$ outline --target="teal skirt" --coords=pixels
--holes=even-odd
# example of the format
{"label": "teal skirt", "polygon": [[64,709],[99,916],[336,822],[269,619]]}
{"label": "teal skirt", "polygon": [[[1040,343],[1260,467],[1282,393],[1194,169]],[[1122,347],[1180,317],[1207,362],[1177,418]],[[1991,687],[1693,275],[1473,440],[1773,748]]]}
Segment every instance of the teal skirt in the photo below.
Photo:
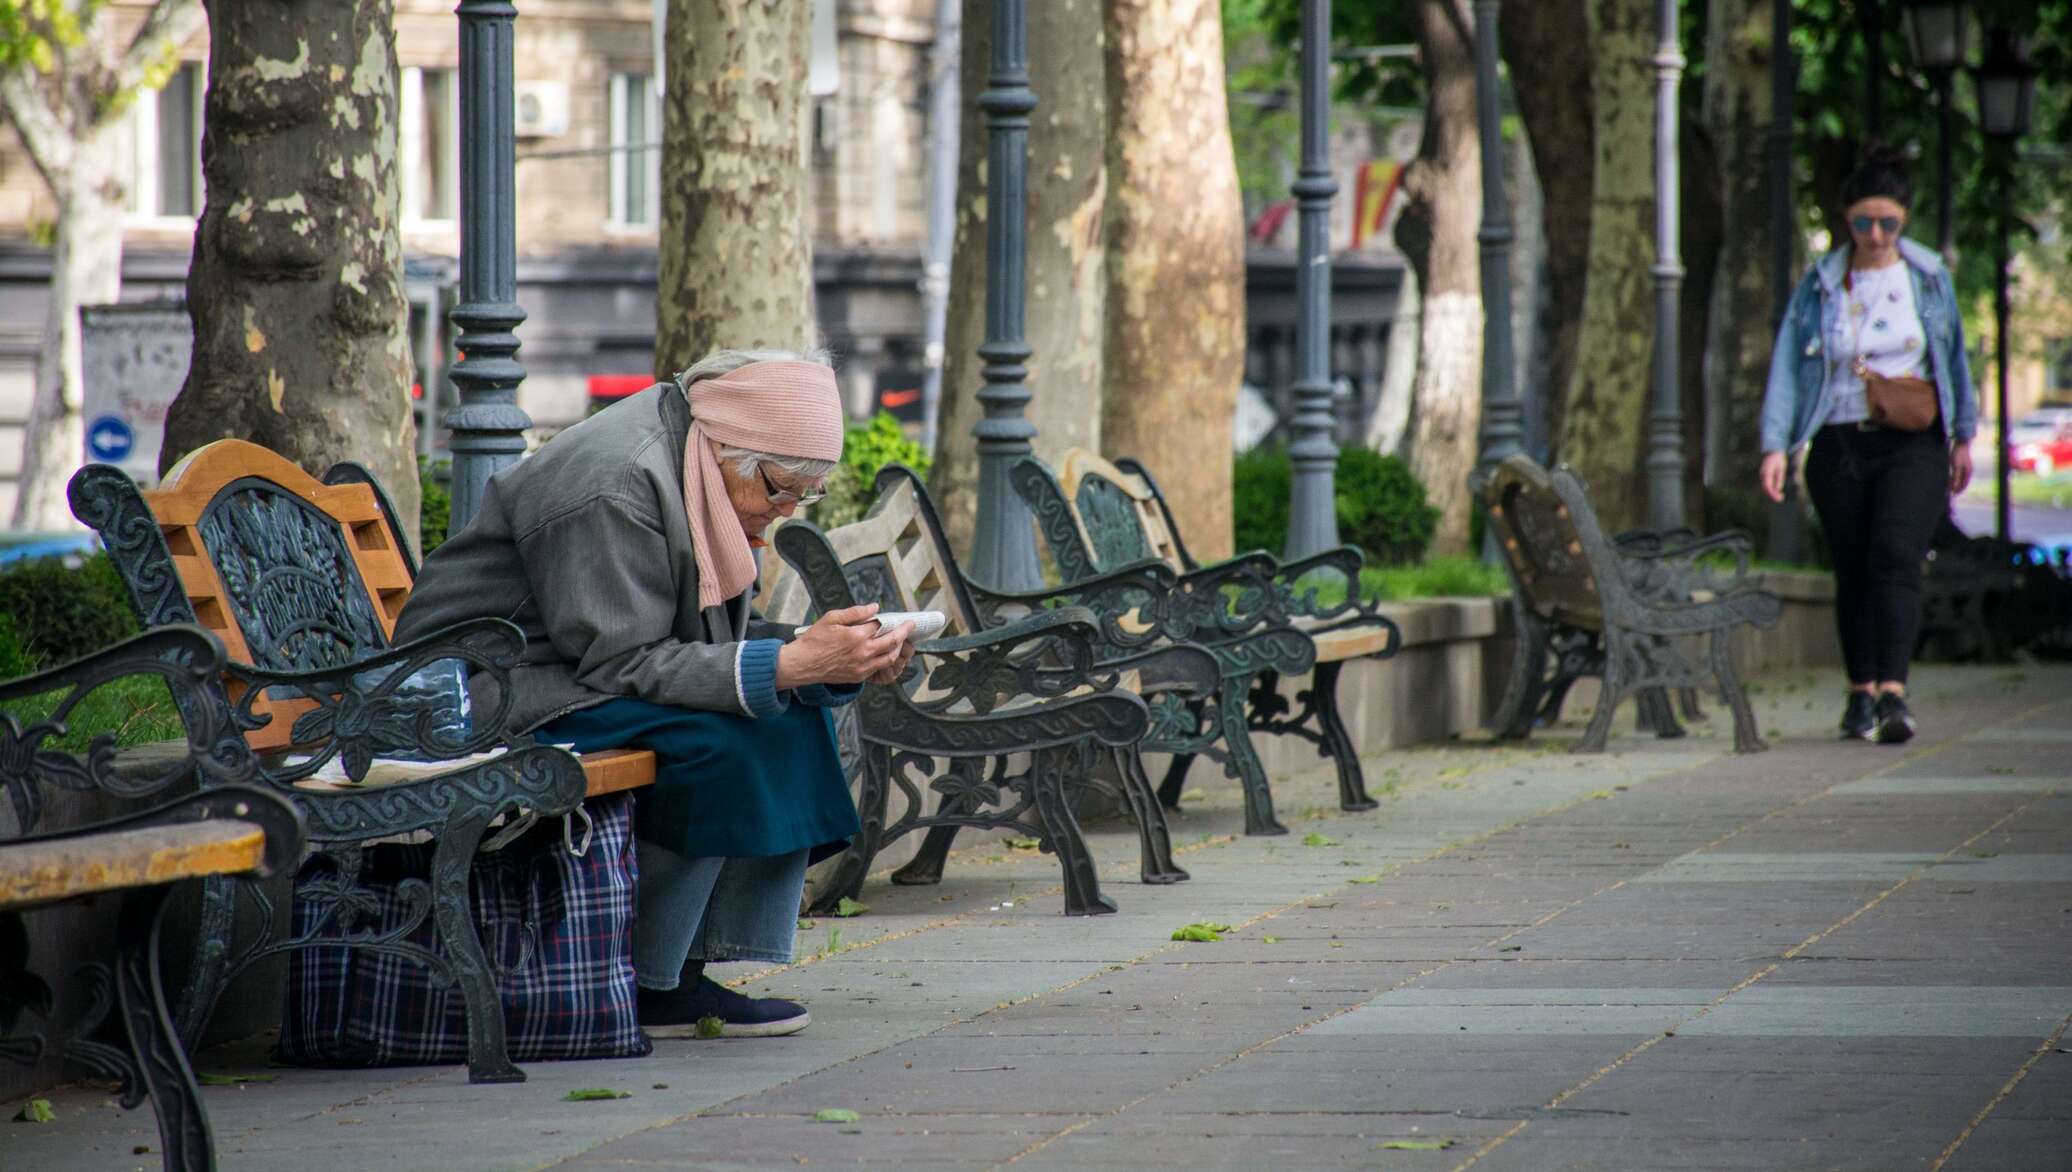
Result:
{"label": "teal skirt", "polygon": [[767,857],[806,849],[821,857],[840,849],[861,827],[841,768],[829,711],[793,701],[784,713],[758,718],[712,711],[675,708],[622,696],[561,717],[539,728],[539,741],[572,745],[579,754],[618,748],[644,748],[657,753],[656,783],[636,791],[635,835],[687,857]]}

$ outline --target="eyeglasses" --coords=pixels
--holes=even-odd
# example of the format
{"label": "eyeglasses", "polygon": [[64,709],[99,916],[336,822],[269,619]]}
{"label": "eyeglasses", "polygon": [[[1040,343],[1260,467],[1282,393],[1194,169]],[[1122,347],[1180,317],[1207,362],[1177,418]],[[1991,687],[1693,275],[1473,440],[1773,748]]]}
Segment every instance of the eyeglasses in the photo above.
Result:
{"label": "eyeglasses", "polygon": [[1872,217],[1868,216],[1855,216],[1850,219],[1849,224],[1853,231],[1860,235],[1869,235],[1874,225],[1888,235],[1897,235],[1902,227],[1902,219],[1897,216]]}
{"label": "eyeglasses", "polygon": [[817,503],[825,499],[827,494],[823,492],[800,494],[785,490],[778,489],[768,475],[763,465],[757,464],[757,470],[760,477],[768,500],[773,507],[795,506],[804,507]]}

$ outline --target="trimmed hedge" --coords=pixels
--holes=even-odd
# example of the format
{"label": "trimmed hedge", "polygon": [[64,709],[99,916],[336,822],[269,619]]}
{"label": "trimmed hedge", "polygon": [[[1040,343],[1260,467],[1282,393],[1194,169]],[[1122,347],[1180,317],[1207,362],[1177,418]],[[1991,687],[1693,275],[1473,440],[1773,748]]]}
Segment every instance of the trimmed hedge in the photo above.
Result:
{"label": "trimmed hedge", "polygon": [[842,458],[830,475],[826,485],[827,499],[811,507],[808,518],[823,529],[830,529],[860,519],[874,500],[873,484],[880,469],[890,463],[904,463],[926,478],[932,464],[928,453],[918,442],[908,439],[898,419],[882,411],[865,423],[847,425]]}
{"label": "trimmed hedge", "polygon": [[8,620],[19,649],[35,664],[44,668],[68,662],[138,633],[138,627],[127,590],[106,554],[96,554],[74,562],[64,558],[42,558],[22,562],[0,570],[0,615]]}
{"label": "trimmed hedge", "polygon": [[[1430,505],[1424,488],[1401,459],[1362,448],[1342,448],[1335,470],[1335,503],[1340,539],[1362,549],[1371,565],[1407,564],[1422,559],[1435,531],[1438,510]],[[1261,550],[1279,555],[1286,543],[1293,465],[1284,447],[1261,447],[1237,456],[1233,469],[1234,546],[1238,551]]]}

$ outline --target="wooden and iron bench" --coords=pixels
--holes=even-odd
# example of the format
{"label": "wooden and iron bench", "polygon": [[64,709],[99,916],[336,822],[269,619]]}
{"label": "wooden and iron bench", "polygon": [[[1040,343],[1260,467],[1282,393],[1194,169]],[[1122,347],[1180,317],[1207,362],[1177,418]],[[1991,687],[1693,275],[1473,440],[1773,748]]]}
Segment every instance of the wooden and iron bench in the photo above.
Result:
{"label": "wooden and iron bench", "polygon": [[[1358,582],[1364,555],[1349,546],[1286,562],[1263,552],[1250,552],[1206,566],[1191,556],[1155,479],[1141,464],[1127,458],[1115,464],[1087,450],[1068,451],[1056,474],[1035,457],[1024,457],[1009,472],[1014,488],[1034,512],[1053,561],[1067,584],[1088,580],[1118,564],[1148,557],[1175,571],[1175,587],[1156,623],[1141,615],[1119,616],[1132,627],[1153,627],[1162,638],[1194,642],[1217,656],[1221,678],[1215,694],[1195,702],[1204,736],[1176,753],[1158,792],[1163,804],[1176,807],[1191,763],[1197,752],[1219,762],[1244,788],[1247,834],[1286,834],[1274,814],[1269,780],[1249,736],[1254,731],[1307,739],[1335,763],[1342,809],[1361,812],[1377,805],[1365,790],[1362,766],[1340,713],[1337,691],[1343,666],[1354,659],[1391,657],[1402,645],[1397,626],[1360,598]],[[1297,693],[1298,713],[1279,692],[1280,676],[1314,672],[1309,686]]]}
{"label": "wooden and iron bench", "polygon": [[[928,836],[912,861],[892,876],[898,884],[937,883],[959,827],[1015,828],[1057,855],[1063,873],[1067,914],[1098,914],[1116,907],[1102,893],[1067,790],[1089,784],[1122,799],[1138,823],[1142,880],[1164,884],[1188,877],[1173,863],[1167,825],[1137,756],[1168,697],[1196,697],[1215,686],[1215,662],[1197,647],[1152,647],[1091,607],[1102,599],[1111,614],[1154,605],[1171,581],[1161,566],[1127,567],[1076,592],[1003,593],[972,584],[955,561],[924,485],[910,469],[892,464],[876,477],[877,498],[864,519],[828,532],[796,519],[777,529],[773,544],[793,572],[779,577],[764,611],[786,622],[870,601],[888,610],[939,610],[950,620],[942,636],[918,644],[916,663],[898,685],[866,685],[852,708],[862,751],[857,782],[863,829],[815,906],[830,906],[857,893],[877,851],[902,835],[924,829]],[[888,824],[889,794],[897,788],[906,803]]]}
{"label": "wooden and iron bench", "polygon": [[[246,783],[212,756],[224,710],[204,697],[225,666],[221,645],[199,627],[179,626],[155,630],[61,667],[0,684],[0,780],[15,833],[0,837],[0,1053],[27,1062],[58,1055],[89,1077],[120,1079],[123,1106],[153,1100],[165,1169],[209,1169],[215,1167],[211,1130],[188,1057],[167,1010],[158,955],[165,898],[178,883],[238,876],[261,877],[292,871],[304,852],[304,824],[294,805],[276,792]],[[180,753],[146,776],[118,770],[112,734],[103,734],[78,754],[56,746],[81,700],[105,684],[135,676],[155,676],[166,684],[189,733]],[[94,960],[60,978],[57,989],[86,1003],[73,1020],[59,1021],[52,983],[31,969],[25,912],[111,893],[123,897],[112,963]],[[160,804],[65,828],[42,827],[48,797],[59,791]],[[119,1046],[90,1037],[112,1012],[123,1041]],[[198,777],[216,783],[195,789]]]}
{"label": "wooden and iron bench", "polygon": [[[1631,696],[1642,705],[1642,720],[1662,736],[1677,735],[1667,693],[1713,683],[1734,715],[1737,752],[1765,749],[1730,655],[1731,634],[1741,625],[1772,626],[1781,618],[1781,603],[1749,575],[1747,535],[1630,534],[1607,538],[1580,479],[1565,466],[1547,470],[1524,455],[1513,455],[1473,483],[1512,578],[1518,648],[1507,690],[1489,724],[1501,737],[1525,737],[1536,723],[1552,721],[1572,684],[1582,677],[1600,677],[1602,693],[1577,752],[1603,751],[1616,705]],[[1693,658],[1687,645],[1701,636],[1708,640],[1703,658]],[[1734,570],[1715,569],[1711,555],[1732,557]]]}
{"label": "wooden and iron bench", "polygon": [[[468,1009],[470,1077],[477,1082],[522,1080],[506,1053],[501,1005],[468,908],[467,871],[488,826],[523,809],[544,817],[571,814],[585,798],[653,783],[654,755],[632,749],[576,757],[510,733],[508,673],[525,646],[518,628],[500,619],[473,620],[405,645],[389,641],[418,569],[386,494],[363,467],[342,463],[319,480],[275,453],[247,442],[223,439],[199,449],[171,470],[158,490],[142,490],[116,467],[92,464],[75,475],[68,492],[74,514],[98,532],[147,626],[195,623],[222,639],[230,659],[212,695],[231,715],[216,752],[228,761],[251,757],[255,777],[291,799],[308,820],[311,846],[338,866],[340,919],[348,919],[365,844],[398,835],[429,833],[435,841],[429,907],[442,948],[419,958],[458,980]],[[231,977],[258,958],[288,948],[358,942],[347,932],[257,943],[232,957],[227,950],[235,898],[226,884],[213,884],[204,903],[203,956],[181,999],[181,1033],[197,1039],[216,996]],[[436,725],[398,690],[416,673],[449,660],[499,679],[500,706],[471,713],[464,732]],[[453,763],[448,771],[384,770],[377,759],[400,743],[415,757]],[[387,940],[379,947],[415,955],[409,945]]]}

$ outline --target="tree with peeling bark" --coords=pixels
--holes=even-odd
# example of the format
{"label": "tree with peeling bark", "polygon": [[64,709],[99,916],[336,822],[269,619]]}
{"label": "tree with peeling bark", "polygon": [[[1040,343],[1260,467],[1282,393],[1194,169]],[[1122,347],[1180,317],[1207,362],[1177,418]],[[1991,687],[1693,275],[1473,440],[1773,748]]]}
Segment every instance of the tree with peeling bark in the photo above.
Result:
{"label": "tree with peeling bark", "polygon": [[1504,5],[1500,29],[1502,48],[1529,134],[1544,196],[1550,302],[1547,422],[1557,457],[1586,478],[1601,517],[1614,531],[1642,523],[1646,498],[1643,458],[1644,427],[1652,384],[1653,327],[1653,305],[1655,5],[1651,0],[1511,0]]}
{"label": "tree with peeling bark", "polygon": [[120,131],[129,99],[139,87],[163,85],[178,47],[202,27],[203,13],[198,0],[158,0],[126,43],[116,37],[116,16],[94,0],[50,0],[28,4],[8,0],[0,5],[0,111],[12,125],[36,171],[53,194],[56,214],[52,230],[52,271],[12,521],[14,528],[54,530],[76,527],[64,500],[65,484],[84,456],[80,306],[114,301],[119,297],[125,191],[118,155]]}
{"label": "tree with peeling bark", "polygon": [[1710,0],[1704,64],[1702,124],[1712,143],[1719,200],[1719,251],[1707,303],[1702,358],[1706,431],[1704,464],[1708,483],[1752,491],[1761,457],[1755,437],[1775,332],[1766,138],[1772,118],[1771,81],[1773,0]]}
{"label": "tree with peeling bark", "polygon": [[810,242],[806,211],[810,5],[799,0],[668,0],[664,35],[665,83],[655,359],[657,377],[667,377],[717,348],[803,348],[815,343]]}
{"label": "tree with peeling bark", "polygon": [[365,464],[392,495],[407,533],[415,533],[419,494],[401,241],[398,157],[398,76],[391,0],[209,0],[211,57],[204,109],[203,155],[207,197],[197,228],[187,288],[194,343],[187,380],[168,412],[160,470],[207,442],[230,436],[258,443],[317,473],[343,459]]}
{"label": "tree with peeling bark", "polygon": [[1137,457],[1155,471],[1199,557],[1227,557],[1232,543],[1231,462],[1233,418],[1244,365],[1244,269],[1242,209],[1225,99],[1221,25],[1215,0],[1107,0],[1108,187],[1106,200],[1108,309],[1101,405],[1102,446],[1112,455]]}
{"label": "tree with peeling bark", "polygon": [[[1100,448],[1105,307],[1106,106],[1102,0],[1043,0],[1026,9],[1030,85],[1038,97],[1028,136],[1026,339],[1032,350],[1026,383],[1033,396],[1025,412],[1038,431],[1032,443],[1038,457],[1053,462],[1069,447]],[[977,348],[985,336],[986,216],[987,119],[977,108],[978,95],[988,87],[992,33],[992,0],[964,0],[961,58],[962,110],[950,304],[946,326],[944,388],[931,486],[955,549],[968,550],[976,516],[979,461],[973,426],[984,414],[976,394],[983,384]]]}
{"label": "tree with peeling bark", "polygon": [[1408,456],[1412,469],[1439,515],[1430,551],[1434,555],[1465,554],[1469,545],[1471,500],[1465,480],[1479,453],[1483,323],[1477,231],[1481,210],[1481,177],[1473,51],[1473,18],[1467,0],[1415,0],[1409,6],[1410,23],[1423,62],[1426,97],[1420,152],[1402,178],[1406,201],[1395,228],[1395,239],[1414,271],[1420,295],[1418,363],[1412,386]]}

